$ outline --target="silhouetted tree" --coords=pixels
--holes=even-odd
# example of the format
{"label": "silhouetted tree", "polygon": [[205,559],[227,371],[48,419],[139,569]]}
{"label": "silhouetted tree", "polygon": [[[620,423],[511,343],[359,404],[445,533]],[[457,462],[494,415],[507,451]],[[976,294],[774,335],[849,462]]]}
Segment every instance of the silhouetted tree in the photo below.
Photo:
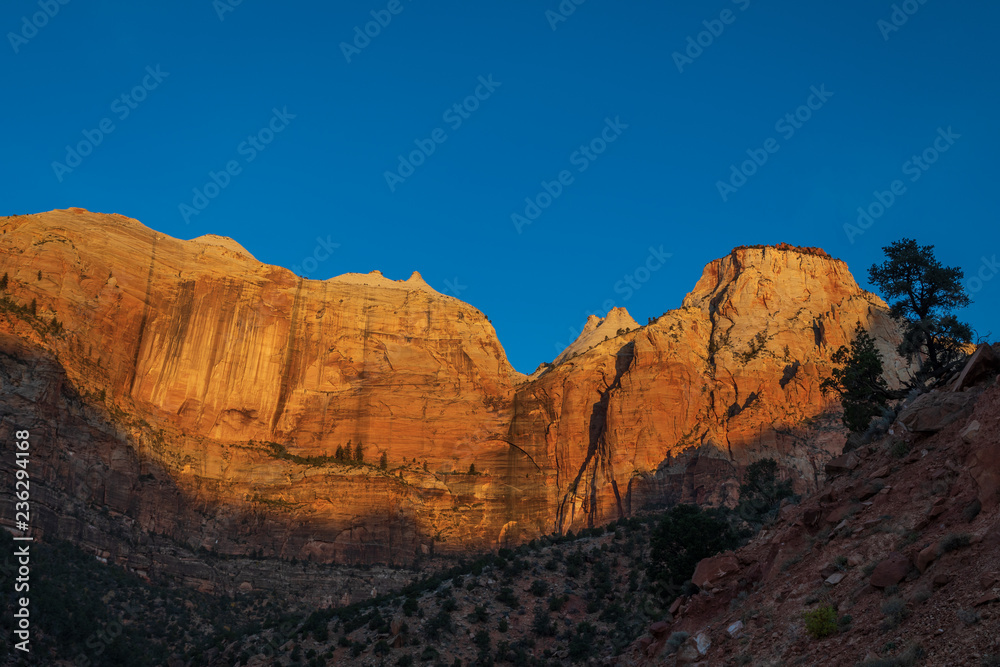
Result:
{"label": "silhouetted tree", "polygon": [[343,461],[345,457],[344,450],[343,446],[338,446],[335,452],[335,461]]}
{"label": "silhouetted tree", "polygon": [[379,469],[386,470],[388,466],[387,452],[382,452],[380,459],[379,465]]}
{"label": "silhouetted tree", "polygon": [[360,463],[364,462],[362,443],[360,442],[355,446],[354,457],[355,462]]}
{"label": "silhouetted tree", "polygon": [[855,337],[849,348],[843,345],[832,355],[832,361],[843,366],[832,370],[832,377],[825,379],[821,384],[821,389],[825,394],[833,391],[839,393],[844,411],[841,422],[853,433],[864,433],[873,418],[880,415],[887,406],[890,398],[894,397],[883,377],[883,362],[874,340],[858,321],[856,326]]}
{"label": "silhouetted tree", "polygon": [[0,280],[0,290],[6,290],[8,286],[9,280],[9,275],[5,272]]}
{"label": "silhouetted tree", "polygon": [[792,480],[779,481],[777,475],[778,469],[777,462],[771,458],[764,458],[749,465],[744,475],[744,480],[739,489],[740,495],[737,511],[740,517],[752,524],[760,524],[766,521],[770,513],[775,511],[783,499],[792,496]]}
{"label": "silhouetted tree", "polygon": [[890,303],[892,316],[904,324],[904,338],[898,351],[909,360],[921,353],[926,355],[926,365],[919,374],[922,379],[941,376],[964,357],[963,346],[972,340],[972,331],[968,325],[959,321],[951,311],[970,305],[971,301],[962,284],[964,273],[959,267],[945,267],[934,257],[933,246],[919,246],[914,240],[905,238],[883,248],[887,260],[881,264],[873,264],[869,270],[869,280],[880,289]]}
{"label": "silhouetted tree", "polygon": [[467,475],[476,475],[477,473],[474,463],[470,464]]}
{"label": "silhouetted tree", "polygon": [[649,578],[662,590],[667,598],[676,597],[681,584],[691,578],[698,562],[721,551],[736,548],[739,544],[739,538],[719,510],[711,509],[705,510],[693,505],[677,505],[665,513],[651,535],[649,562],[647,569]]}

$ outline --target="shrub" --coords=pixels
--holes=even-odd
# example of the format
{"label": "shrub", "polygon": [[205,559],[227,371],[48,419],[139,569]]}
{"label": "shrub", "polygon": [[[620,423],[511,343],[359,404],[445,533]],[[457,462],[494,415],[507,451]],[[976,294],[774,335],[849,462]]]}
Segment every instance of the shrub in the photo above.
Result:
{"label": "shrub", "polygon": [[677,651],[690,635],[686,632],[682,631],[678,631],[671,634],[666,644],[670,647],[671,652]]}
{"label": "shrub", "polygon": [[540,597],[546,594],[548,590],[548,585],[543,580],[537,579],[533,581],[530,590],[530,592],[537,597]]}
{"label": "shrub", "polygon": [[911,644],[901,653],[893,658],[887,658],[870,660],[862,663],[860,667],[913,667],[918,661],[924,657],[924,652],[922,648],[919,644]]}
{"label": "shrub", "polygon": [[549,597],[548,604],[549,610],[555,612],[559,612],[564,606],[568,601],[568,596],[553,595]]}
{"label": "shrub", "polygon": [[535,634],[545,637],[550,637],[555,635],[556,631],[555,625],[547,611],[540,607],[535,610],[532,628]]}
{"label": "shrub", "polygon": [[978,613],[971,609],[959,609],[956,613],[959,618],[965,625],[970,626],[980,622],[981,618]]}
{"label": "shrub", "polygon": [[804,614],[805,625],[807,633],[815,639],[821,639],[834,633],[837,629],[837,615],[835,609],[828,604],[817,609]]}
{"label": "shrub", "polygon": [[939,555],[968,546],[972,540],[968,534],[957,534],[953,533],[948,535],[941,539],[938,546],[938,553]]}
{"label": "shrub", "polygon": [[895,628],[910,614],[903,599],[898,597],[893,597],[882,604],[881,611],[886,617],[886,624],[888,628]]}
{"label": "shrub", "polygon": [[475,623],[485,623],[488,619],[488,614],[485,606],[479,605],[475,607],[473,612],[468,617],[469,621]]}
{"label": "shrub", "polygon": [[418,603],[416,599],[412,597],[407,597],[404,602],[402,606],[402,610],[407,617],[412,616],[412,614],[418,611],[419,607]]}
{"label": "shrub", "polygon": [[569,656],[571,661],[575,663],[583,660],[592,655],[596,648],[596,641],[597,630],[595,626],[585,621],[578,624],[576,630],[569,643]]}
{"label": "shrub", "polygon": [[910,450],[910,445],[904,441],[898,440],[893,442],[889,450],[889,453],[892,457],[900,459],[906,456]]}
{"label": "shrub", "polygon": [[497,596],[497,600],[513,608],[519,607],[519,602],[511,587],[502,587]]}
{"label": "shrub", "polygon": [[963,509],[962,514],[966,522],[972,522],[977,517],[983,507],[977,497]]}

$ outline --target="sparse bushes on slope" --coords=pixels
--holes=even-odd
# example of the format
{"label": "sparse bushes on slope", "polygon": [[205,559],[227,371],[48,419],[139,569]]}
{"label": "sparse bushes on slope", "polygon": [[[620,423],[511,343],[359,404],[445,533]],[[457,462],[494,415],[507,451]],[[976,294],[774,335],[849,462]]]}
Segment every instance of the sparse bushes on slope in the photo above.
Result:
{"label": "sparse bushes on slope", "polygon": [[804,613],[804,617],[806,631],[813,639],[820,639],[828,636],[837,631],[837,614],[835,609],[829,605],[825,605],[815,610]]}

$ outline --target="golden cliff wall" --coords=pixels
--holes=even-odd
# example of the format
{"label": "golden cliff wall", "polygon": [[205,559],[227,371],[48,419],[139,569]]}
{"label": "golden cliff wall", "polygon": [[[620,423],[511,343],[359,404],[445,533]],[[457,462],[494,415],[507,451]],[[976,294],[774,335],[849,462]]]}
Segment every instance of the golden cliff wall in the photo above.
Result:
{"label": "golden cliff wall", "polygon": [[[187,543],[234,554],[260,550],[266,554],[322,560],[407,562],[420,553],[486,548],[502,541],[600,523],[650,504],[684,500],[721,503],[730,497],[741,466],[762,455],[775,455],[803,487],[814,486],[824,463],[843,443],[834,416],[803,425],[834,407],[817,389],[838,346],[849,341],[856,321],[868,324],[889,353],[899,337],[880,299],[859,289],[845,265],[824,255],[787,248],[741,248],[710,264],[680,309],[526,379],[512,370],[490,324],[476,308],[437,293],[417,275],[406,281],[389,281],[376,273],[313,281],[258,262],[232,240],[214,236],[180,242],[124,217],[72,210],[0,219],[0,273],[9,273],[8,295],[20,304],[36,300],[39,321],[9,312],[0,314],[0,331],[57,361],[69,383],[106,422],[124,433],[137,456],[157,469],[156,484],[177,487],[170,504],[157,513],[153,485],[134,478],[112,508]],[[21,402],[20,417],[52,430],[50,459],[83,446],[38,418],[61,399],[42,393],[35,402]],[[95,481],[70,492],[82,502],[107,506],[106,478],[114,468],[112,449],[95,447]],[[326,458],[348,443],[363,442],[366,461],[375,463],[385,451],[389,470],[339,464]],[[56,316],[66,333],[45,333],[38,324]],[[464,475],[472,463],[481,474]]]}

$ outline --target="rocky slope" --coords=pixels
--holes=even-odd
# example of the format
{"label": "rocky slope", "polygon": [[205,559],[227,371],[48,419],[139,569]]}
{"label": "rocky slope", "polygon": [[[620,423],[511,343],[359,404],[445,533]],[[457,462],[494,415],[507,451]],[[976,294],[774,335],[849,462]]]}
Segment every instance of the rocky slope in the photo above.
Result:
{"label": "rocky slope", "polygon": [[[0,318],[3,431],[27,427],[39,438],[34,450],[51,500],[37,528],[89,544],[126,563],[137,547],[94,527],[87,514],[73,521],[66,507],[103,508],[124,517],[145,534],[163,534],[180,544],[235,557],[249,553],[330,562],[410,562],[420,556],[480,549],[629,516],[644,506],[686,500],[716,504],[731,499],[741,468],[759,456],[775,456],[802,491],[820,483],[825,463],[843,445],[834,404],[817,387],[830,370],[830,355],[849,339],[858,320],[873,330],[896,378],[907,372],[892,352],[899,337],[880,299],[859,289],[844,263],[810,249],[747,246],[711,263],[682,305],[649,325],[587,343],[593,347],[526,380],[511,368],[488,320],[473,307],[435,292],[416,274],[406,281],[390,281],[377,273],[314,281],[257,261],[234,241],[211,236],[183,242],[154,232],[133,219],[72,209],[0,219],[0,271],[10,277]],[[352,452],[361,443],[365,464],[335,459],[338,447]],[[386,470],[373,465],[385,454]]]}
{"label": "rocky slope", "polygon": [[[619,664],[777,665],[782,664],[866,665],[1000,665],[1000,383],[1000,346],[982,348],[969,367],[979,369],[973,380],[924,395],[903,408],[886,437],[830,462],[831,479],[801,504],[784,506],[779,520],[741,549],[700,562],[693,578],[699,592],[676,599],[668,617],[622,656]],[[831,609],[832,626],[824,637],[811,636],[804,616],[825,607]],[[672,647],[667,640],[677,631],[689,636]]]}

